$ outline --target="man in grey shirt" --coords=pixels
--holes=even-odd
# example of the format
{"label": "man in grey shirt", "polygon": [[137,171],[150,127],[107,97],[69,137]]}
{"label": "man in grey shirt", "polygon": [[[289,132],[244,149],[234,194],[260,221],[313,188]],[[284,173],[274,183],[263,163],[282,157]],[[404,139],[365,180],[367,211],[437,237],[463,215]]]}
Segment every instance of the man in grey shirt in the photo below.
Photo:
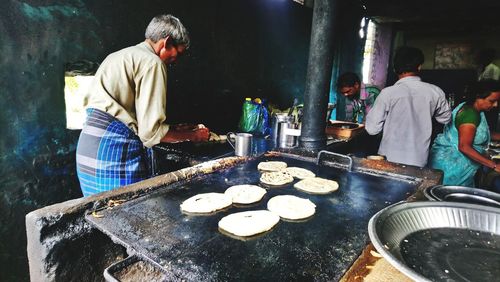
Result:
{"label": "man in grey shirt", "polygon": [[388,161],[415,166],[424,167],[427,163],[432,131],[432,118],[443,125],[451,121],[451,111],[444,92],[438,87],[428,83],[422,82],[418,74],[424,61],[423,53],[417,48],[403,46],[396,51],[393,64],[399,79],[395,84],[382,90],[367,116],[365,127],[367,132],[371,135],[375,135],[383,131],[383,135],[378,154],[386,156]]}

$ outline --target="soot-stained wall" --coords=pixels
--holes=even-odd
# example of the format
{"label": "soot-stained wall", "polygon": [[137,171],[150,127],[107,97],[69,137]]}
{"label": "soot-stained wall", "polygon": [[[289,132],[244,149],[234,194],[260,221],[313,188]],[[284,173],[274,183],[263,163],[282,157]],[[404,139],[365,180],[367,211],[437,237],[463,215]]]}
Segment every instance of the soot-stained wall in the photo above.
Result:
{"label": "soot-stained wall", "polygon": [[201,122],[220,134],[235,129],[244,97],[262,97],[283,107],[290,106],[294,97],[302,98],[305,81],[312,11],[291,1],[241,0],[198,1],[190,0],[177,1],[49,0],[36,1],[26,0],[4,0],[0,12],[0,132],[0,281],[22,281],[28,279],[24,217],[27,212],[54,203],[81,196],[75,170],[74,153],[79,132],[66,129],[64,98],[64,64],[84,59],[100,63],[109,53],[142,41],[145,27],[152,17],[160,13],[170,13],[179,17],[191,33],[192,45],[187,55],[169,69],[167,105],[169,122]]}

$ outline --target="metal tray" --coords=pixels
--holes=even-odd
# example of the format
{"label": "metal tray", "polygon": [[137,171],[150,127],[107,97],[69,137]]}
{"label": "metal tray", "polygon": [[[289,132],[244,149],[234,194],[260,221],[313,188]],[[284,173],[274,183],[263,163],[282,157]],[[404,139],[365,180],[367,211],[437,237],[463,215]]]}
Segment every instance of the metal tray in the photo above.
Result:
{"label": "metal tray", "polygon": [[412,203],[400,203],[392,205],[380,211],[370,219],[368,227],[369,236],[377,251],[396,268],[412,279],[418,281],[497,281],[500,276],[500,209],[491,207],[472,204],[448,202],[414,202]]}
{"label": "metal tray", "polygon": [[135,256],[130,256],[123,260],[117,262],[111,265],[104,270],[104,277],[106,281],[111,282],[141,281],[168,281],[169,279],[168,275],[164,272],[162,270],[159,266],[155,265],[147,260],[134,255]]}
{"label": "metal tray", "polygon": [[430,200],[438,201],[457,202],[486,205],[494,207],[500,207],[500,194],[493,192],[477,188],[473,188],[461,186],[451,186],[435,185],[437,186],[432,186],[424,190],[424,195]]}

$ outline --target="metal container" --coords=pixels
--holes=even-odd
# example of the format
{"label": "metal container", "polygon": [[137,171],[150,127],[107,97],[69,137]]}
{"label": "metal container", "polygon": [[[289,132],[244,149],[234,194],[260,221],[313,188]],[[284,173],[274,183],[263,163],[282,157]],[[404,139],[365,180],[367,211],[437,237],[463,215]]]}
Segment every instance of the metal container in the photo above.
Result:
{"label": "metal container", "polygon": [[287,123],[288,123],[292,124],[294,121],[294,117],[286,114],[274,114],[272,120],[272,124],[271,139],[275,144],[279,144],[278,140],[280,135],[280,124]]}
{"label": "metal container", "polygon": [[336,121],[329,121],[326,127],[326,133],[328,136],[332,136],[335,138],[339,138],[350,139],[362,133],[364,128],[364,125],[350,122]]}
{"label": "metal container", "polygon": [[294,147],[298,145],[298,137],[300,134],[300,129],[295,129],[293,123],[284,123],[284,122],[279,124],[279,128],[278,145],[281,148],[289,148]]}

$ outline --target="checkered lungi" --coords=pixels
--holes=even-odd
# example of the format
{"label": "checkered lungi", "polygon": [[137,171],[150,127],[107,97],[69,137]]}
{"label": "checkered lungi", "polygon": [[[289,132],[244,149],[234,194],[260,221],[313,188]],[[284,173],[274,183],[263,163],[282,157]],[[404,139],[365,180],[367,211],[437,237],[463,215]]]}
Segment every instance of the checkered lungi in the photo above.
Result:
{"label": "checkered lungi", "polygon": [[114,189],[118,187],[134,183],[151,177],[151,149],[144,147],[138,136],[129,128],[123,123],[105,112],[91,108],[87,110],[87,119],[79,138],[76,153],[77,174],[79,179],[82,192],[84,196],[88,196],[97,193]]}

